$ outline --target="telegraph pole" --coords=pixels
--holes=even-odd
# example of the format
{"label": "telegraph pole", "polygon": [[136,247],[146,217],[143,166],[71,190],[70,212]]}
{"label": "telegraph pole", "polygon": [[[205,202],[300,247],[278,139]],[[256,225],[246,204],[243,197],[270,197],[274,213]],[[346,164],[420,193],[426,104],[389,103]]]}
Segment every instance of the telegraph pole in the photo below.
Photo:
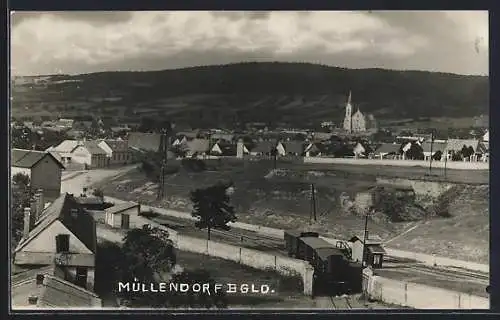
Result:
{"label": "telegraph pole", "polygon": [[316,206],[315,188],[314,184],[311,184],[311,192],[312,208],[312,212],[314,221],[317,221]]}
{"label": "telegraph pole", "polygon": [[168,153],[169,142],[168,135],[168,129],[163,129],[162,132],[162,138],[161,148],[160,152],[162,157],[162,162],[160,171],[159,184],[157,199],[160,200],[164,198],[165,194],[165,174],[167,165]]}
{"label": "telegraph pole", "polygon": [[366,212],[365,217],[364,232],[363,249],[362,260],[362,264],[364,267],[366,263],[367,265],[367,261],[365,261],[366,251],[366,243],[368,239],[368,227],[367,229],[368,223],[368,219],[369,215],[372,210],[372,208],[371,208]]}
{"label": "telegraph pole", "polygon": [[430,151],[429,168],[429,174],[433,173],[432,172],[432,165],[433,155],[433,151],[434,135],[432,131],[431,133],[431,140]]}

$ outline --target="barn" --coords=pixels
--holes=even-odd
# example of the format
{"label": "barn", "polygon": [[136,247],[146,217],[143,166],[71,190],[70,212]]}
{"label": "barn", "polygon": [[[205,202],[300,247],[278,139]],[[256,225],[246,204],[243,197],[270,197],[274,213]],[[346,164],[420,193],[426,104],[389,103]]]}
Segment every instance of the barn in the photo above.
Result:
{"label": "barn", "polygon": [[139,215],[140,211],[140,204],[132,202],[125,202],[127,203],[118,204],[105,210],[105,218],[106,224],[114,228],[128,229],[130,225],[130,215]]}

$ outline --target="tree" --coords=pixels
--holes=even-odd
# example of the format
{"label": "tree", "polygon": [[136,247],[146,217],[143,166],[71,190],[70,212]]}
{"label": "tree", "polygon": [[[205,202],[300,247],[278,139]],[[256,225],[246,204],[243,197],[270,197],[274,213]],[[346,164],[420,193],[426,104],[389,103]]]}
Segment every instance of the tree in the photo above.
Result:
{"label": "tree", "polygon": [[11,190],[12,194],[11,209],[11,223],[12,241],[12,245],[15,246],[22,236],[23,227],[24,221],[24,208],[30,206],[30,180],[29,176],[21,173],[18,173],[13,176],[12,181],[12,186]]}
{"label": "tree", "polygon": [[126,235],[120,251],[116,246],[108,244],[100,245],[96,259],[108,267],[101,267],[107,279],[101,279],[106,283],[98,285],[104,290],[108,289],[112,281],[149,283],[156,284],[163,282],[178,284],[182,283],[193,284],[209,284],[209,291],[194,292],[190,290],[182,293],[173,291],[162,294],[150,292],[122,292],[118,295],[130,304],[143,307],[203,307],[210,308],[214,306],[221,308],[228,306],[223,290],[215,291],[215,282],[210,276],[208,272],[203,270],[184,270],[180,272],[175,271],[176,259],[175,249],[167,231],[144,224],[143,228],[130,230]]}
{"label": "tree", "polygon": [[410,160],[423,160],[424,158],[423,148],[417,143],[412,143],[410,148],[409,149],[406,153],[406,158]]}
{"label": "tree", "polygon": [[121,278],[125,280],[131,281],[135,278],[141,281],[158,281],[165,278],[165,275],[169,273],[171,269],[176,263],[175,249],[173,243],[169,238],[169,232],[146,224],[141,228],[133,229],[127,232],[122,248],[124,256],[124,262],[127,267],[122,273]]}
{"label": "tree", "polygon": [[199,219],[194,225],[200,229],[207,228],[207,237],[210,241],[210,231],[214,228],[219,228],[225,230],[229,230],[230,228],[227,224],[230,222],[236,222],[236,217],[234,207],[230,205],[230,191],[232,188],[232,183],[219,183],[204,189],[197,189],[191,192],[191,198],[194,208],[192,216]]}
{"label": "tree", "polygon": [[436,151],[432,157],[432,159],[436,161],[440,161],[443,155],[442,151],[438,150],[439,151]]}

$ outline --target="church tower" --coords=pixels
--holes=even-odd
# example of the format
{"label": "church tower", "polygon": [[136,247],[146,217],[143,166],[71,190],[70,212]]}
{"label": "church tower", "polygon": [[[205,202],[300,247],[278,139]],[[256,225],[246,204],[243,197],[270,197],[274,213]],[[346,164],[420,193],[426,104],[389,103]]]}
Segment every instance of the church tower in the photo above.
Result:
{"label": "church tower", "polygon": [[348,131],[350,134],[352,130],[352,114],[351,95],[351,91],[349,91],[349,94],[347,103],[345,111],[345,116],[343,126],[344,130]]}

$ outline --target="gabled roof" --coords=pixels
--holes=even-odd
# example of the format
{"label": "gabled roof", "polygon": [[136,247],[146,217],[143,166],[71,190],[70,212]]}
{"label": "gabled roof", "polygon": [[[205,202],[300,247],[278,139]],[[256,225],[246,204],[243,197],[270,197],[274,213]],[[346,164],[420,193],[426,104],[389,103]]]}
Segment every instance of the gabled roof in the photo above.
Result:
{"label": "gabled roof", "polygon": [[298,141],[286,141],[288,142],[283,142],[282,144],[284,148],[286,153],[290,153],[297,154],[301,155],[304,151],[305,146],[304,142]]}
{"label": "gabled roof", "polygon": [[83,143],[83,147],[87,149],[90,153],[92,155],[106,155],[106,152],[99,146],[97,141],[84,141]]}
{"label": "gabled roof", "polygon": [[124,140],[114,140],[106,139],[108,140],[103,140],[109,147],[113,152],[126,152],[128,149],[128,141]]}
{"label": "gabled roof", "polygon": [[65,140],[55,147],[54,146],[54,150],[58,152],[69,153],[73,150],[75,149],[75,148],[79,143],[79,141],[77,140]]}
{"label": "gabled roof", "polygon": [[61,278],[50,275],[45,275],[43,282],[43,286],[39,297],[37,306],[42,307],[96,307],[100,305],[100,300],[96,294]]}
{"label": "gabled roof", "polygon": [[152,133],[130,132],[128,139],[128,145],[133,148],[141,150],[157,152],[161,149],[162,141],[162,135],[157,133]]}
{"label": "gabled roof", "polygon": [[16,149],[12,149],[11,158],[11,166],[15,167],[24,168],[31,168],[47,156],[53,159],[60,167],[64,169],[63,164],[50,152],[37,151],[33,150]]}
{"label": "gabled roof", "polygon": [[399,153],[400,149],[401,146],[399,144],[385,143],[384,143],[375,150],[375,154],[385,153],[386,154]]}
{"label": "gabled roof", "polygon": [[141,206],[137,203],[130,202],[126,202],[124,203],[118,204],[111,207],[105,210],[106,213],[115,214],[117,214],[129,209]]}
{"label": "gabled roof", "polygon": [[[72,195],[66,193],[63,194],[53,202],[45,209],[26,239],[21,239],[15,251],[18,252],[54,222],[58,220],[64,224],[89,250],[95,253],[96,251],[96,233],[95,224],[92,216],[87,213],[75,199]],[[71,209],[79,210],[76,218],[72,216]]]}
{"label": "gabled roof", "polygon": [[479,142],[479,140],[473,139],[448,139],[447,144],[447,150],[459,151],[463,149],[464,144],[466,147],[472,146],[475,152],[478,148]]}

